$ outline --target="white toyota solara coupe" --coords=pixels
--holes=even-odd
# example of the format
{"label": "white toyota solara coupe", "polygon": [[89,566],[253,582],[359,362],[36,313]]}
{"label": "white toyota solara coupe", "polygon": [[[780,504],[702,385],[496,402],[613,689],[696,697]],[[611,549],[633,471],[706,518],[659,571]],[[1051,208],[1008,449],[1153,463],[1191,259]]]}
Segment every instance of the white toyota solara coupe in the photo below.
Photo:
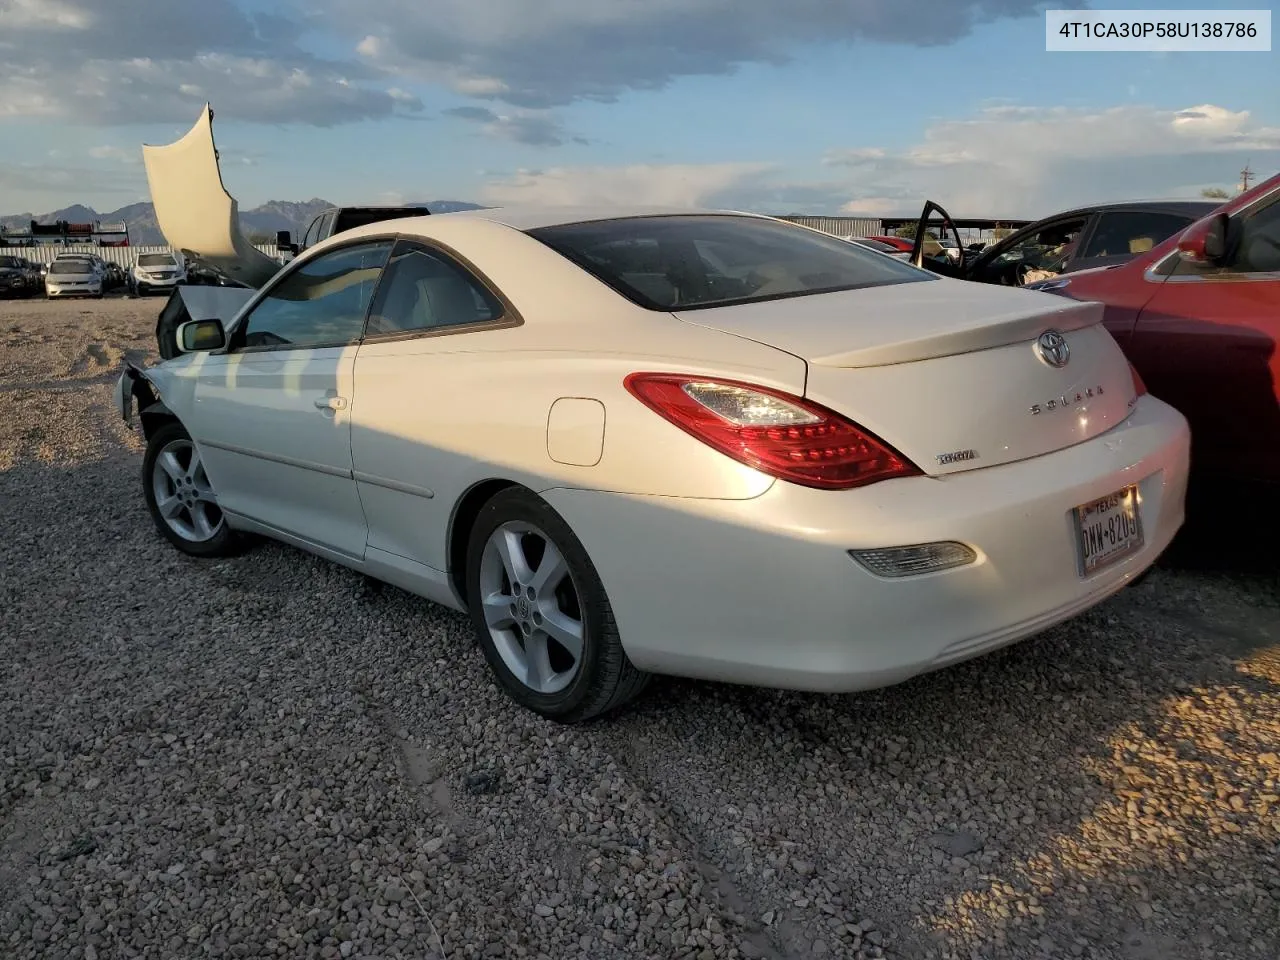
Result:
{"label": "white toyota solara coupe", "polygon": [[816,231],[767,217],[726,212],[504,208],[395,220],[349,230],[303,252],[224,320],[190,319],[175,329],[168,361],[124,370],[117,400],[126,419],[137,404],[145,433],[144,496],[161,534],[192,556],[227,555],[248,532],[276,538],[469,614],[479,643],[500,685],[520,704],[565,723],[622,705],[655,673],[824,692],[884,686],[1028,637],[1105,599],[1148,568],[1182,525],[1190,433],[1181,414],[1146,392],[1101,322],[1101,307],[1021,290],[948,280]]}

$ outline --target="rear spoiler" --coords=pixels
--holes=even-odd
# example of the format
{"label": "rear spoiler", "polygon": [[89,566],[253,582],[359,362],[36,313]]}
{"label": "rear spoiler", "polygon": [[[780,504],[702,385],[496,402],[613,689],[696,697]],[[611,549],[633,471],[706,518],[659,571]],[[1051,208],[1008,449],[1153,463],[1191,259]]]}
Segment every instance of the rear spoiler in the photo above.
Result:
{"label": "rear spoiler", "polygon": [[163,146],[144,145],[142,149],[148,183],[158,225],[167,242],[188,261],[202,262],[253,288],[261,287],[281,268],[278,262],[252,245],[240,230],[237,201],[228,194],[222,182],[212,131],[213,110],[207,103],[190,131],[177,141]]}

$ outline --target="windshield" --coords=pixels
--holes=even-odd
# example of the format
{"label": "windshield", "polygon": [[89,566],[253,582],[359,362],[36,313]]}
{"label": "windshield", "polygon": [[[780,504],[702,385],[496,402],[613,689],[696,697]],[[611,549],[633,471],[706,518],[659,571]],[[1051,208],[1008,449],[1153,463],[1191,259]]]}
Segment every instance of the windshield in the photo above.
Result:
{"label": "windshield", "polygon": [[527,231],[640,306],[655,310],[692,309],[901,283],[931,281],[936,277],[898,261],[873,253],[841,239],[792,224],[748,216],[711,214],[622,218],[540,228]]}
{"label": "windshield", "polygon": [[4,256],[0,256],[0,268],[18,268],[20,265],[19,261],[14,257]]}
{"label": "windshield", "polygon": [[170,255],[164,254],[144,254],[139,256],[138,261],[139,266],[147,267],[151,266],[166,267],[171,267],[175,265],[175,261]]}
{"label": "windshield", "polygon": [[82,275],[92,272],[92,265],[87,261],[63,259],[54,261],[49,267],[49,274],[68,275]]}

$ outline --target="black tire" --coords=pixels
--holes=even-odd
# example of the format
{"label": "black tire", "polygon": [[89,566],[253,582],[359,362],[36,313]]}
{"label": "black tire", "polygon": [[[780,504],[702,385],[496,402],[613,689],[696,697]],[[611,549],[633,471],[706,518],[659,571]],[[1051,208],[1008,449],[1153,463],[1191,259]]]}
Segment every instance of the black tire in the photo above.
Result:
{"label": "black tire", "polygon": [[244,548],[244,539],[228,526],[224,517],[216,533],[210,539],[197,541],[185,538],[177,533],[163,517],[157,505],[153,475],[158,457],[169,445],[182,441],[191,444],[191,436],[179,421],[174,420],[158,428],[149,440],[142,467],[142,482],[146,504],[158,531],[169,543],[187,555],[203,558],[224,557],[234,555]]}
{"label": "black tire", "polygon": [[[587,552],[569,526],[549,504],[525,488],[513,487],[496,494],[480,511],[469,537],[466,565],[466,590],[467,602],[477,640],[500,687],[517,703],[553,721],[568,724],[584,721],[616,709],[635,698],[648,683],[649,675],[637,669],[628,659],[622,645],[607,593]],[[482,613],[480,580],[481,560],[488,539],[500,526],[513,521],[531,524],[552,541],[564,558],[577,595],[583,629],[583,649],[577,674],[565,689],[553,694],[543,694],[525,685],[504,662]]]}

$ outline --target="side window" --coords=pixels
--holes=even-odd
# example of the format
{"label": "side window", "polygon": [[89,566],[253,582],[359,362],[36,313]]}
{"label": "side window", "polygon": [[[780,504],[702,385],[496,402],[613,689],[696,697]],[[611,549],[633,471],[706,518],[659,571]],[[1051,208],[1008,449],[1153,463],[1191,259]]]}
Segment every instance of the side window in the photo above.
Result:
{"label": "side window", "polygon": [[280,280],[249,313],[237,331],[236,346],[240,348],[337,346],[351,344],[360,339],[366,313],[378,278],[392,245],[392,240],[356,245],[325,253],[305,262]]}
{"label": "side window", "polygon": [[331,235],[333,223],[336,215],[332,210],[322,215],[319,220],[316,239],[316,242],[326,239]]}
{"label": "side window", "polygon": [[994,259],[994,263],[1002,265],[1024,263],[1037,268],[1050,269],[1065,262],[1073,254],[1077,242],[1088,221],[1087,217],[1055,222],[1029,234],[1007,249]]}
{"label": "side window", "polygon": [[1240,238],[1227,265],[1228,270],[1246,273],[1280,272],[1280,197],[1276,197],[1266,206],[1256,211],[1243,223]]}
{"label": "side window", "polygon": [[1087,259],[1102,257],[1135,256],[1147,252],[1175,233],[1185,229],[1192,221],[1190,217],[1170,213],[1130,211],[1102,214],[1099,223],[1081,257]]}
{"label": "side window", "polygon": [[314,244],[318,235],[318,227],[322,216],[318,216],[313,219],[305,232],[300,245],[300,249],[304,249]]}
{"label": "side window", "polygon": [[979,279],[984,282],[1008,285],[1019,285],[1056,276],[1064,270],[1075,254],[1080,237],[1089,222],[1088,215],[1064,220],[1057,220],[1029,231],[1003,242],[998,253],[994,251],[982,259],[971,279]]}
{"label": "side window", "polygon": [[420,245],[401,241],[397,245],[388,264],[368,321],[366,336],[371,337],[421,332],[499,320],[503,314],[502,303],[465,269],[448,257]]}

